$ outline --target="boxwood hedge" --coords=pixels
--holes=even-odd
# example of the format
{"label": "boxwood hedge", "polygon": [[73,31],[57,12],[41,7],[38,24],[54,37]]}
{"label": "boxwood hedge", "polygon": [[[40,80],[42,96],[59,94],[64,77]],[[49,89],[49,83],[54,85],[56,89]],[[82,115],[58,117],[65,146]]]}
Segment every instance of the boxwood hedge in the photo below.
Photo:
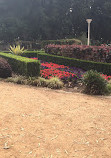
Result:
{"label": "boxwood hedge", "polygon": [[[94,62],[92,61],[83,60],[79,59],[71,58],[60,56],[53,55],[44,53],[44,51],[29,51],[25,52],[22,56],[28,57],[38,57],[39,60],[43,60],[49,62],[53,62],[58,64],[62,64],[68,66],[74,67],[78,67],[83,69],[87,71],[88,70],[92,70],[90,69],[97,70],[99,72],[101,72],[108,75],[111,75],[111,63]],[[31,60],[32,61],[32,60],[31,59],[27,59],[27,60]],[[36,61],[34,60],[33,60],[34,63]],[[22,57],[20,58],[23,59]],[[39,68],[40,70],[40,65]],[[6,54],[5,52],[4,54]],[[18,55],[17,57],[19,57]],[[29,65],[31,65],[30,63]],[[30,69],[29,67],[28,69]],[[31,71],[33,71],[32,69]],[[26,58],[25,59],[26,61]]]}
{"label": "boxwood hedge", "polygon": [[0,52],[0,57],[2,57],[6,59],[11,66],[13,71],[16,73],[27,76],[39,76],[40,72],[40,63],[39,61],[30,59],[23,57],[11,54],[5,53]]}
{"label": "boxwood hedge", "polygon": [[38,59],[41,60],[47,61],[50,62],[54,62],[54,63],[66,65],[66,66],[77,67],[81,68],[85,70],[92,70],[90,69],[94,70],[98,70],[96,71],[101,72],[108,75],[111,75],[111,63],[107,63],[97,62],[82,60],[73,58],[69,58],[61,56],[57,56],[44,53],[45,54],[38,53]]}

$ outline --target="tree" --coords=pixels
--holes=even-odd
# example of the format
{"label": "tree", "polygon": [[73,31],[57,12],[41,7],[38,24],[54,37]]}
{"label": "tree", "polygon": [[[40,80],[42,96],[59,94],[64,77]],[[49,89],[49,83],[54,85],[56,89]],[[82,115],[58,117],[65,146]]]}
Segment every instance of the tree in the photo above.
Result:
{"label": "tree", "polygon": [[111,4],[110,0],[18,0],[0,0],[0,40],[3,40],[8,42],[12,41],[18,37],[23,40],[54,39],[79,37],[83,32],[87,32],[87,25],[86,20],[87,18],[91,18],[94,20],[91,24],[91,37],[95,40],[100,40],[102,39],[105,43],[108,39],[110,42],[110,35],[109,33],[111,29]]}

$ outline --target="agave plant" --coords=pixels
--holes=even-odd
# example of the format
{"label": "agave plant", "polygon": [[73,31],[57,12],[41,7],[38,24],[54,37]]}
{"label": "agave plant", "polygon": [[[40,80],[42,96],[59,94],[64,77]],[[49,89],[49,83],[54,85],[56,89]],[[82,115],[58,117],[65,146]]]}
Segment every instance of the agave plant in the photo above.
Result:
{"label": "agave plant", "polygon": [[10,46],[10,49],[9,49],[11,53],[16,54],[14,55],[19,55],[26,51],[25,49],[24,51],[24,47],[20,48],[20,45],[15,46],[17,45],[12,46],[14,47]]}

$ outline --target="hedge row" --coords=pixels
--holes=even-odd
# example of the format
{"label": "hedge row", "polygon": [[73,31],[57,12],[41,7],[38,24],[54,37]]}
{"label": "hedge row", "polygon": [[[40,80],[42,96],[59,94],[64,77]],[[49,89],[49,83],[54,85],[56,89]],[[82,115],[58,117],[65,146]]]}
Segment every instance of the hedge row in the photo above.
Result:
{"label": "hedge row", "polygon": [[45,53],[51,54],[53,55],[62,56],[66,57],[79,59],[84,60],[88,60],[98,62],[106,62],[110,63],[111,61],[111,47],[109,46],[103,45],[99,46],[95,46],[79,45],[74,45],[76,44],[70,45],[58,45],[50,44],[46,46],[45,47]]}
{"label": "hedge row", "polygon": [[53,62],[57,64],[62,64],[68,66],[74,67],[78,67],[83,69],[87,71],[88,70],[92,70],[90,69],[97,70],[99,72],[109,75],[111,75],[111,64],[109,63],[96,62],[83,60],[78,59],[70,58],[59,56],[52,55],[44,53],[45,54],[38,53],[38,58],[39,60],[43,60],[49,62]]}
{"label": "hedge row", "polygon": [[6,59],[11,66],[13,71],[16,73],[27,76],[39,76],[40,72],[40,63],[39,61],[30,59],[23,57],[11,54],[5,53],[0,52],[0,57],[2,57]]}
{"label": "hedge row", "polygon": [[[53,62],[58,64],[62,64],[68,66],[74,67],[78,67],[83,69],[87,71],[93,69],[108,75],[111,75],[111,63],[107,63],[97,62],[89,61],[78,59],[65,57],[53,55],[47,54],[43,52],[45,51],[26,51],[28,52],[24,53],[24,56],[29,57],[38,57],[39,60],[43,60],[49,62]],[[8,59],[9,63],[13,66],[13,70],[18,71],[19,71],[18,73],[24,73],[25,70],[25,74],[29,74],[31,74],[28,76],[34,76],[40,73],[37,72],[40,72],[40,63],[39,63],[35,60],[29,59],[23,58],[25,57],[16,56],[16,58],[15,60],[15,55],[3,53],[0,53],[0,56],[2,56]],[[26,73],[26,69],[28,68],[27,73]],[[18,70],[18,68],[19,66],[19,70]],[[13,58],[13,62],[12,60]],[[29,61],[31,62],[28,62]],[[31,64],[32,63],[34,64]],[[36,65],[38,66],[35,66]]]}
{"label": "hedge row", "polygon": [[[22,54],[20,55],[23,57],[29,57],[29,58],[33,57],[37,57],[38,52],[39,53],[43,53],[45,52],[41,50],[39,51],[26,51]],[[2,52],[5,53],[12,54],[10,51],[6,51]]]}
{"label": "hedge row", "polygon": [[75,44],[81,44],[82,42],[80,40],[76,39],[62,39],[58,40],[45,40],[41,42],[41,47],[44,48],[44,46],[48,45],[49,44],[53,44],[62,45],[66,45],[64,44],[68,45],[66,44],[70,45]]}

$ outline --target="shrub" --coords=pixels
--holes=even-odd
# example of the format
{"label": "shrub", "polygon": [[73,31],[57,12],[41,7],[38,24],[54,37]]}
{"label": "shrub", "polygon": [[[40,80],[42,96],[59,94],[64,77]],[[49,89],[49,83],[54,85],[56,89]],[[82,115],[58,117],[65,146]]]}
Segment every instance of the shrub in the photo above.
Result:
{"label": "shrub", "polygon": [[12,75],[12,70],[10,65],[9,64],[5,59],[1,58],[0,59],[0,77],[3,78],[11,77]]}
{"label": "shrub", "polygon": [[83,82],[85,86],[84,92],[88,94],[101,95],[106,93],[107,89],[107,81],[96,71],[90,70],[86,72],[83,77]]}
{"label": "shrub", "polygon": [[9,49],[11,53],[15,54],[16,55],[24,54],[22,53],[26,51],[27,50],[24,50],[24,47],[20,48],[20,45],[14,46],[16,45],[12,46],[14,47],[10,46],[10,49]]}
{"label": "shrub", "polygon": [[47,44],[52,44],[63,45],[67,45],[78,44],[78,45],[82,44],[81,40],[77,39],[61,39],[57,40],[43,40],[41,43],[41,47],[44,48],[44,46],[49,45]]}
{"label": "shrub", "polygon": [[7,82],[11,82],[15,83],[20,84],[30,85],[39,87],[39,86],[43,87],[47,87],[53,89],[59,89],[63,87],[63,83],[59,78],[55,77],[50,79],[46,79],[41,77],[35,78],[37,77],[30,77],[26,78],[25,76],[16,75],[12,77],[8,77],[8,78],[4,80]]}
{"label": "shrub", "polygon": [[50,44],[45,46],[45,53],[56,55],[64,56],[74,58],[88,60],[99,62],[107,62],[107,60],[110,56],[111,47],[109,46],[103,46],[105,45],[99,46],[95,46],[79,45],[74,45],[76,44],[70,45],[60,45]]}
{"label": "shrub", "polygon": [[34,80],[33,79],[32,85],[37,86],[47,87],[48,83],[48,80],[44,78],[40,77],[38,78]]}
{"label": "shrub", "polygon": [[48,62],[52,62],[58,64],[67,66],[74,67],[82,68],[84,70],[92,70],[90,69],[97,70],[99,72],[103,72],[101,73],[109,75],[111,74],[111,63],[107,63],[97,62],[84,60],[72,58],[65,57],[53,55],[48,54],[44,53],[45,54],[38,53],[38,58],[39,60],[43,60]]}
{"label": "shrub", "polygon": [[9,77],[6,79],[4,80],[7,82],[11,82],[19,84],[25,84],[26,80],[26,78],[24,76],[16,75],[15,76]]}
{"label": "shrub", "polygon": [[40,77],[31,81],[31,85],[38,86],[47,87],[53,89],[59,89],[63,87],[63,83],[60,79],[56,77],[52,77],[51,79],[47,79]]}
{"label": "shrub", "polygon": [[40,62],[38,60],[34,60],[27,58],[15,55],[4,53],[0,52],[0,56],[8,60],[9,64],[10,64],[13,71],[18,74],[25,76],[39,76],[40,74]]}
{"label": "shrub", "polygon": [[52,77],[52,78],[48,80],[48,88],[55,89],[59,89],[63,87],[63,83],[60,79],[56,77]]}
{"label": "shrub", "polygon": [[107,85],[107,89],[109,94],[111,93],[111,80],[109,80]]}

